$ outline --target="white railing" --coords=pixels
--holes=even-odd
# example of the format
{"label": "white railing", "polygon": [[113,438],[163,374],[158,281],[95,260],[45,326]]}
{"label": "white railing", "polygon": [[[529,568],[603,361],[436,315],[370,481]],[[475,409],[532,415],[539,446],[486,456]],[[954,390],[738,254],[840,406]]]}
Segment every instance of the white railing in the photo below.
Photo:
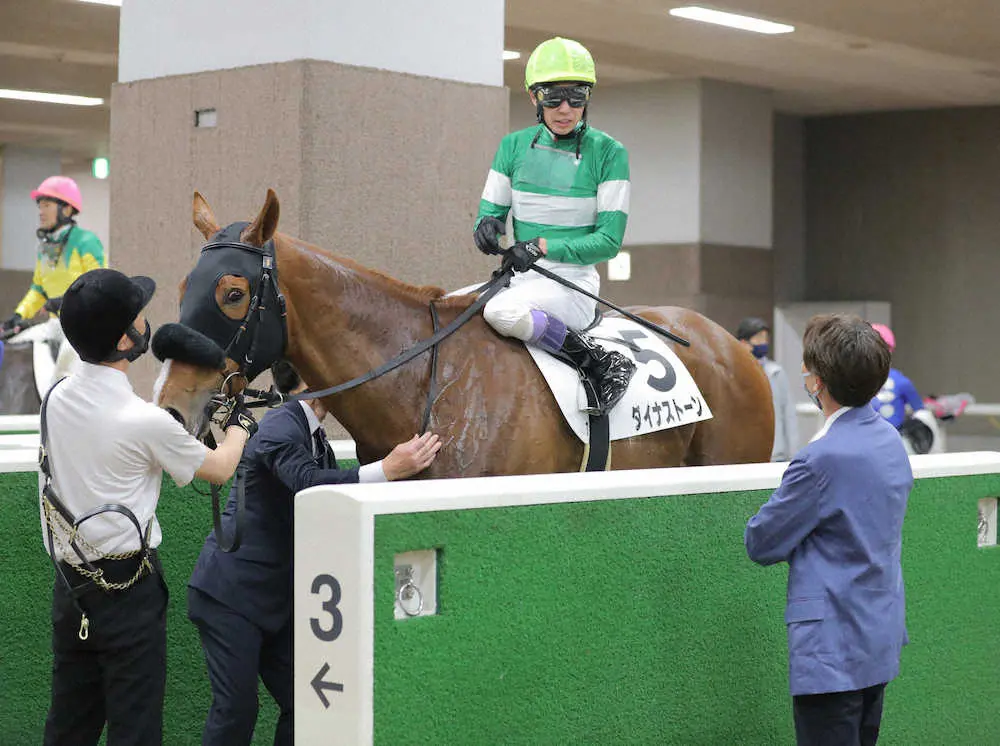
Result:
{"label": "white railing", "polygon": [[[39,415],[12,415],[0,416],[0,451],[9,451],[23,449],[36,452],[39,445]],[[338,460],[353,460],[357,458],[354,440],[331,440],[330,444]]]}
{"label": "white railing", "polygon": [[40,419],[38,414],[27,414],[25,415],[8,415],[0,416],[0,433],[6,433],[28,431],[38,432],[39,428],[39,421]]}

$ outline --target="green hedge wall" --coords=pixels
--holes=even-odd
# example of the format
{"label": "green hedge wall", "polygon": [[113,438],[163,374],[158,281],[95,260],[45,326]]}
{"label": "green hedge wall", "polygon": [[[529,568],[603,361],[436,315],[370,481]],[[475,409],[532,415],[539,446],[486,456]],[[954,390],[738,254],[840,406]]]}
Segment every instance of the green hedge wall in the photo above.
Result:
{"label": "green hedge wall", "polygon": [[[783,618],[787,565],[762,569],[747,560],[741,539],[746,522],[768,496],[767,492],[732,493],[381,516],[376,518],[375,741],[379,744],[583,744],[773,745],[794,743]],[[995,626],[1000,618],[1000,550],[976,548],[977,499],[1000,494],[1000,476],[920,480],[912,493],[904,531],[904,565],[911,644],[904,650],[901,677],[888,688],[881,745],[1000,743],[1000,717],[996,703],[1000,642]],[[393,554],[438,547],[440,615],[401,621],[393,620]]]}

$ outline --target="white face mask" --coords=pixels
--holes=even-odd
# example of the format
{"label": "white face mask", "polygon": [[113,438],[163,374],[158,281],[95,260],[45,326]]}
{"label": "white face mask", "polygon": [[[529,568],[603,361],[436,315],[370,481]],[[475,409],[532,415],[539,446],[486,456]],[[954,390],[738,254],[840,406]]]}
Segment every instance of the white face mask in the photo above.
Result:
{"label": "white face mask", "polygon": [[[822,406],[817,393],[810,391],[804,380],[803,382],[803,386],[809,398],[816,407],[822,411]],[[810,375],[814,375],[810,372],[807,371],[802,373],[803,379]]]}

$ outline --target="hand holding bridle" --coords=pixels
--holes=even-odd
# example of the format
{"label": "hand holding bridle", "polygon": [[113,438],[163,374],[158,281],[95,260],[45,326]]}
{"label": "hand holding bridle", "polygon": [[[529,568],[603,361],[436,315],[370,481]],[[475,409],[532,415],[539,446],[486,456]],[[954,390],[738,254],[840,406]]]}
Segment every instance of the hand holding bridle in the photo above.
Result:
{"label": "hand holding bridle", "polygon": [[222,424],[223,431],[227,430],[231,427],[238,427],[244,430],[247,434],[248,438],[253,436],[258,430],[258,424],[244,401],[242,395],[235,395],[229,412]]}

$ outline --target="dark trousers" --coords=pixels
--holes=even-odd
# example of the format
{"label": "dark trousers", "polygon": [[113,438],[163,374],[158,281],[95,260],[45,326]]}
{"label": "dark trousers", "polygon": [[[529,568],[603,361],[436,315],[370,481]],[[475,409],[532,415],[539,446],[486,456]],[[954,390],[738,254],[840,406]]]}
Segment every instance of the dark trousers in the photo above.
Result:
{"label": "dark trousers", "polygon": [[96,746],[107,723],[107,746],[159,746],[162,742],[162,719],[166,672],[166,612],[168,595],[158,562],[154,557],[156,572],[143,578],[126,591],[108,593],[88,583],[74,570],[63,565],[66,576],[80,590],[77,602],[87,614],[89,621],[88,640],[79,640],[81,615],[63,581],[57,576],[52,599],[52,625],[53,668],[51,703],[45,726],[44,746]]}
{"label": "dark trousers", "polygon": [[251,742],[258,714],[258,675],[278,706],[280,713],[274,737],[274,746],[293,746],[293,696],[291,619],[276,633],[266,632],[245,617],[197,589],[188,588],[188,615],[199,631],[213,693],[213,699],[203,733],[202,746],[242,746]]}
{"label": "dark trousers", "polygon": [[882,683],[865,689],[816,695],[803,695],[792,697],[797,746],[874,746],[878,738],[886,684]]}

